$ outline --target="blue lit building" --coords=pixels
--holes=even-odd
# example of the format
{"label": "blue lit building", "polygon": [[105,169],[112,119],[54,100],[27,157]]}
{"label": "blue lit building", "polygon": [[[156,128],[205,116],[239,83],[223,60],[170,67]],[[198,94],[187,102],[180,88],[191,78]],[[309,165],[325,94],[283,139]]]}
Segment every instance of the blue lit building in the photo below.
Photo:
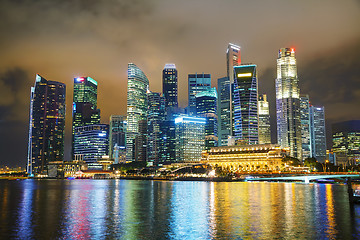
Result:
{"label": "blue lit building", "polygon": [[302,156],[304,161],[307,158],[312,157],[311,143],[311,139],[310,118],[310,103],[309,96],[307,95],[301,95],[300,98],[300,106],[301,122],[301,126],[302,146]]}
{"label": "blue lit building", "polygon": [[127,122],[126,145],[126,161],[134,161],[135,159],[134,147],[135,143],[135,139],[139,132],[139,126],[138,122],[141,120],[147,120],[148,103],[147,102],[147,93],[149,86],[149,81],[143,71],[134,64],[129,62],[128,67],[128,76],[127,99]]}
{"label": "blue lit building", "polygon": [[120,162],[125,162],[126,156],[126,127],[127,123],[126,120],[126,116],[116,115],[112,115],[110,116],[109,137],[109,155],[110,159],[114,159],[114,161],[116,164]]}
{"label": "blue lit building", "polygon": [[109,131],[109,125],[105,124],[95,124],[93,125],[89,125],[75,128],[74,139],[74,154],[76,159],[80,159],[87,163],[96,163],[103,155],[108,155],[109,137],[108,135]]}
{"label": "blue lit building", "polygon": [[218,120],[217,113],[217,93],[216,88],[212,88],[209,90],[200,92],[196,96],[196,116],[206,118],[205,131],[205,149],[208,150],[212,147],[218,146],[218,136],[217,138],[218,133],[217,129],[218,125],[217,118]]}
{"label": "blue lit building", "polygon": [[326,154],[326,141],[325,120],[325,114],[324,107],[320,107],[310,106],[310,126],[311,132],[310,130],[311,142],[311,153],[312,157],[316,158],[319,162],[325,162]]}
{"label": "blue lit building", "polygon": [[200,74],[196,73],[194,74],[189,74],[188,77],[188,94],[189,110],[188,114],[191,115],[195,115],[196,113],[196,94],[200,93],[200,92],[209,90],[211,87],[211,75],[202,73]]}
{"label": "blue lit building", "polygon": [[176,159],[179,163],[179,161],[200,161],[201,157],[201,154],[205,147],[205,141],[204,143],[205,135],[205,129],[206,119],[197,117],[185,116],[180,116],[175,119],[176,139],[177,139],[176,144]]}
{"label": "blue lit building", "polygon": [[36,75],[35,84],[31,89],[30,115],[29,120],[29,131],[28,154],[27,172],[34,175],[41,174],[48,175],[48,164],[55,161],[63,161],[64,155],[64,143],[65,121],[65,107],[66,85],[62,83],[54,81],[49,81],[39,75]]}
{"label": "blue lit building", "polygon": [[256,65],[251,64],[249,65],[242,65],[234,67],[234,93],[233,97],[234,121],[234,132],[235,140],[239,141],[243,144],[258,144],[258,93],[257,78]]}
{"label": "blue lit building", "polygon": [[178,81],[177,70],[175,64],[166,64],[163,70],[162,80],[163,86],[163,95],[165,99],[165,107],[168,108],[178,108]]}
{"label": "blue lit building", "polygon": [[218,89],[217,87],[218,93],[218,145],[221,146],[226,146],[228,142],[228,138],[231,134],[231,121],[231,116],[230,106],[231,108],[230,102],[231,98],[230,97],[231,92],[230,91],[230,82],[228,77],[223,77],[225,78],[219,78],[218,81]]}

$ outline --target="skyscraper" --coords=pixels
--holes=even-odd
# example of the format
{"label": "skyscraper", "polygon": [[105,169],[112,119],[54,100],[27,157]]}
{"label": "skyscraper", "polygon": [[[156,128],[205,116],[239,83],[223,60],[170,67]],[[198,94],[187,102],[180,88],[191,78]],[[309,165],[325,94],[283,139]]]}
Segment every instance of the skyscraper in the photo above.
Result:
{"label": "skyscraper", "polygon": [[139,133],[139,126],[138,121],[147,119],[147,93],[149,86],[149,81],[143,71],[134,64],[129,62],[128,67],[128,77],[127,100],[127,123],[126,146],[126,152],[127,150],[126,159],[128,161],[134,161],[135,159],[133,147],[135,143],[134,141],[136,137]]}
{"label": "skyscraper", "polygon": [[229,42],[228,47],[226,52],[227,64],[227,77],[229,77],[230,83],[234,83],[234,70],[233,70],[235,66],[239,66],[241,63],[240,47],[234,44],[230,43]]}
{"label": "skyscraper", "polygon": [[41,174],[47,174],[47,164],[54,161],[63,161],[64,151],[64,140],[65,118],[65,106],[66,86],[62,83],[54,81],[49,81],[37,74],[34,87],[31,88],[31,98],[30,109],[29,130],[28,157],[27,172],[34,175]]}
{"label": "skyscraper", "polygon": [[307,95],[301,95],[300,98],[300,105],[301,121],[301,125],[302,145],[302,156],[303,160],[312,156],[311,145],[310,130],[311,132],[310,125],[310,105],[309,96]]}
{"label": "skyscraper", "polygon": [[319,162],[325,162],[326,154],[326,142],[325,121],[325,116],[324,107],[317,107],[311,106],[310,109],[310,115],[311,137],[311,147],[312,157],[316,158]]}
{"label": "skyscraper", "polygon": [[234,67],[234,93],[233,97],[234,131],[235,141],[241,141],[242,144],[258,144],[258,93],[257,78],[256,65],[250,64],[248,65],[242,65]]}
{"label": "skyscraper", "polygon": [[230,119],[232,115],[230,113],[230,99],[231,101],[230,94],[231,94],[230,89],[230,84],[228,76],[223,78],[219,78],[218,81],[218,120],[218,145],[221,146],[226,146],[228,142],[228,138],[231,134],[231,123],[232,121]]}
{"label": "skyscraper", "polygon": [[116,164],[120,162],[124,162],[125,161],[126,149],[126,125],[127,125],[125,116],[117,115],[112,115],[110,116],[109,137],[109,155],[110,159],[114,159]]}
{"label": "skyscraper", "polygon": [[271,143],[271,137],[270,118],[269,107],[269,103],[267,100],[267,95],[265,94],[261,94],[263,95],[259,95],[258,101],[258,105],[259,125],[259,144],[264,144]]}
{"label": "skyscraper", "polygon": [[205,149],[208,150],[212,147],[217,147],[218,145],[217,129],[218,125],[217,120],[218,119],[217,114],[217,93],[216,88],[211,88],[210,90],[200,92],[200,93],[196,94],[196,114],[198,117],[202,117],[206,119],[205,130]]}
{"label": "skyscraper", "polygon": [[163,95],[165,99],[165,107],[168,108],[175,108],[175,110],[178,106],[178,100],[177,75],[177,70],[175,64],[166,64],[163,70],[162,80],[163,82]]}
{"label": "skyscraper", "polygon": [[74,155],[76,159],[80,159],[87,163],[87,164],[92,163],[96,163],[103,155],[108,155],[109,139],[108,133],[109,131],[109,125],[105,124],[94,124],[90,125],[82,126],[75,128],[74,139]]}
{"label": "skyscraper", "polygon": [[97,85],[98,85],[96,81],[90,77],[78,77],[74,79],[73,105],[72,114],[73,119],[72,126],[73,139],[72,148],[72,153],[74,150],[74,136],[75,128],[78,127],[90,125],[95,124],[100,124],[100,111],[97,107]]}
{"label": "skyscraper", "polygon": [[161,162],[161,154],[163,134],[161,130],[161,126],[165,119],[165,99],[160,93],[152,92],[148,92],[148,115],[147,122],[148,126],[147,133],[147,161],[153,163],[151,164],[156,165]]}
{"label": "skyscraper", "polygon": [[277,66],[276,91],[277,128],[277,134],[278,142],[282,148],[289,148],[290,152],[290,156],[300,159],[302,159],[301,122],[300,105],[300,98],[299,81],[297,75],[297,71],[295,54],[295,50],[292,48],[281,48],[278,53]]}
{"label": "skyscraper", "polygon": [[197,73],[193,74],[189,74],[188,77],[188,94],[189,110],[189,114],[191,115],[195,115],[196,113],[196,100],[195,95],[199,93],[200,92],[208,90],[211,88],[211,75],[202,73],[200,74]]}
{"label": "skyscraper", "polygon": [[204,118],[185,116],[180,116],[175,119],[176,133],[177,142],[176,143],[176,161],[200,161],[201,157],[201,154],[204,149],[205,127],[206,119]]}

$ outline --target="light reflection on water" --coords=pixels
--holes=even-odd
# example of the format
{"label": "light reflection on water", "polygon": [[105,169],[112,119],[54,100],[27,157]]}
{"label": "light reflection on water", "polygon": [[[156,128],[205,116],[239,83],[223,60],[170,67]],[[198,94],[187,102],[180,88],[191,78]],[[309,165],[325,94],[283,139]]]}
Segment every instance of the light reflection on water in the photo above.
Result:
{"label": "light reflection on water", "polygon": [[284,183],[210,182],[187,182],[108,180],[33,180],[11,181],[1,180],[0,185],[0,239],[16,238],[21,239],[141,239],[284,239],[344,239],[359,238],[360,222],[360,206],[350,207],[345,185]]}

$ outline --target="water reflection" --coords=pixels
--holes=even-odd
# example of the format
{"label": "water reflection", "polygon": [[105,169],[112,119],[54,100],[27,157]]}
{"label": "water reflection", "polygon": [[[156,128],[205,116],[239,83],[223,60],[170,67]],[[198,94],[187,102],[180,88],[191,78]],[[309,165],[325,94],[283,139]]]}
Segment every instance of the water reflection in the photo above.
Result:
{"label": "water reflection", "polygon": [[360,207],[356,205],[351,209],[348,201],[346,186],[325,184],[271,183],[240,183],[141,181],[117,180],[52,180],[25,180],[23,181],[0,181],[0,239],[16,238],[21,239],[113,239],[117,238],[126,239],[243,239],[251,238],[262,239],[350,239],[359,237],[360,217]]}

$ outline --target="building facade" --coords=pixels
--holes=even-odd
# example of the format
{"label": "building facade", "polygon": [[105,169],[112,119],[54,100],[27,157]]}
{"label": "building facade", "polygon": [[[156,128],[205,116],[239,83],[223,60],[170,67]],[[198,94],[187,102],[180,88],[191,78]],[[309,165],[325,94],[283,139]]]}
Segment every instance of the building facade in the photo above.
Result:
{"label": "building facade", "polygon": [[202,73],[200,74],[197,73],[193,74],[189,74],[188,77],[188,93],[189,111],[188,115],[195,115],[196,113],[196,94],[200,93],[200,92],[209,90],[211,87],[211,75]]}
{"label": "building facade", "polygon": [[309,96],[307,95],[301,95],[300,98],[300,106],[301,122],[301,126],[302,146],[302,157],[304,161],[307,158],[312,157],[311,142],[311,138],[310,134],[311,130],[310,125],[310,103]]}
{"label": "building facade", "polygon": [[219,78],[218,81],[218,120],[218,142],[219,146],[226,146],[228,142],[228,138],[231,134],[231,122],[230,99],[231,101],[230,94],[231,94],[230,87],[230,81],[228,77],[223,77],[225,78]]}
{"label": "building facade", "polygon": [[300,98],[299,79],[298,81],[295,51],[293,48],[281,48],[279,51],[277,61],[277,77],[275,82],[276,90],[276,100],[277,122],[277,136],[278,142],[282,148],[288,148],[290,152],[290,156],[295,158],[302,159],[302,148],[301,129]]}
{"label": "building facade", "polygon": [[325,120],[325,114],[324,107],[320,107],[310,106],[310,123],[311,151],[311,156],[317,159],[317,161],[324,163],[326,158],[326,141]]}
{"label": "building facade", "polygon": [[128,67],[128,77],[127,100],[127,121],[126,144],[126,161],[134,161],[135,159],[134,149],[135,139],[139,132],[139,126],[138,121],[147,119],[147,93],[149,86],[149,81],[143,71],[134,64],[129,62]]}
{"label": "building facade", "polygon": [[83,161],[88,164],[95,163],[105,155],[108,155],[109,139],[108,132],[109,134],[109,125],[105,124],[96,124],[92,125],[89,125],[75,128],[74,139],[74,154],[75,158]]}
{"label": "building facade", "polygon": [[252,65],[242,65],[234,67],[234,99],[233,103],[234,115],[234,135],[236,141],[240,141],[244,144],[258,144],[258,95],[257,76],[256,65],[250,64]]}
{"label": "building facade", "polygon": [[178,73],[175,64],[166,64],[163,70],[162,76],[163,90],[163,95],[165,99],[165,107],[168,108],[178,108]]}
{"label": "building facade", "polygon": [[27,172],[32,175],[42,174],[47,175],[48,171],[47,165],[52,162],[63,161],[64,155],[64,142],[65,120],[65,111],[66,107],[65,103],[66,91],[66,85],[62,83],[54,81],[49,81],[37,74],[34,87],[31,88],[30,114],[29,123],[29,131],[28,154]]}
{"label": "building facade", "polygon": [[206,119],[197,117],[185,116],[180,116],[175,119],[176,139],[177,139],[176,146],[176,161],[200,161],[201,157],[201,154],[205,147],[204,138],[205,140],[205,129]]}
{"label": "building facade", "polygon": [[271,142],[271,137],[270,118],[269,103],[267,100],[267,95],[265,94],[261,94],[258,98],[258,104],[259,128],[258,133],[259,131],[259,144],[270,144]]}
{"label": "building facade", "polygon": [[109,134],[109,155],[110,159],[114,159],[114,163],[117,164],[120,162],[125,162],[126,156],[126,127],[127,123],[126,120],[126,116],[116,115],[111,115],[110,117]]}
{"label": "building facade", "polygon": [[211,88],[210,90],[201,92],[196,95],[196,116],[206,118],[205,131],[205,149],[208,150],[212,147],[218,147],[218,131],[217,129],[218,125],[217,118],[218,120],[217,113],[217,93],[216,88]]}

